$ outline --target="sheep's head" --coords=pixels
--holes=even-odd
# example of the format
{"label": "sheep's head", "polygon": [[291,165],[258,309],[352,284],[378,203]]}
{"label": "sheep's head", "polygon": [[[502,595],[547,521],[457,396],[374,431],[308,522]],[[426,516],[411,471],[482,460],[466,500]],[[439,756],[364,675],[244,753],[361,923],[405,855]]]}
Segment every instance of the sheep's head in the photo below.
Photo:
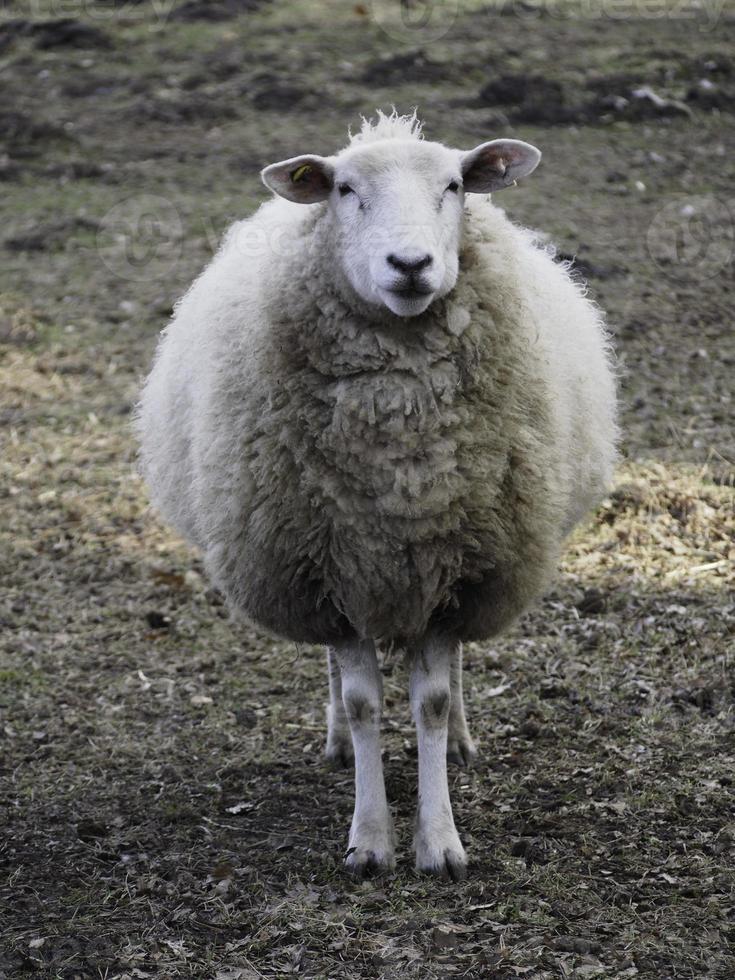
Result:
{"label": "sheep's head", "polygon": [[264,183],[277,194],[295,203],[310,204],[325,202],[334,233],[335,255],[354,291],[369,304],[386,307],[401,318],[418,315],[453,288],[457,280],[464,193],[489,193],[510,185],[536,168],[542,154],[534,147],[518,140],[492,140],[465,152],[416,138],[416,134],[407,138],[359,139],[332,158],[306,154],[267,166],[261,173]]}

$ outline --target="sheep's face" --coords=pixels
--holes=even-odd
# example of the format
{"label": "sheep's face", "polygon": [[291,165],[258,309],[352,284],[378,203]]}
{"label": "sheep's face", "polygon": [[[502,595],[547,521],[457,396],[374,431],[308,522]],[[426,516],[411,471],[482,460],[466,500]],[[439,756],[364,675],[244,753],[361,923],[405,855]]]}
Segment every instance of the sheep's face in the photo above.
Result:
{"label": "sheep's face", "polygon": [[266,185],[286,199],[300,203],[326,202],[333,229],[334,256],[355,292],[367,303],[386,308],[402,318],[420,315],[436,299],[447,294],[457,281],[459,248],[461,243],[464,193],[487,193],[514,183],[515,179],[533,171],[540,158],[539,150],[521,141],[498,140],[482,144],[468,153],[416,139],[385,139],[349,147],[334,157],[302,156],[269,166],[261,174]]}

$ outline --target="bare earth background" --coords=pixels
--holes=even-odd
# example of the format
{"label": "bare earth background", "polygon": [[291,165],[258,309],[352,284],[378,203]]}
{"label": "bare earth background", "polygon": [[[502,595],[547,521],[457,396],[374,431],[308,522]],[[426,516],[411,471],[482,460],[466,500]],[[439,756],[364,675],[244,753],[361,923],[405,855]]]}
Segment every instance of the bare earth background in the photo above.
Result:
{"label": "bare earth background", "polygon": [[[408,3],[78,0],[1,0],[0,13],[0,376],[2,380],[0,484],[0,978],[69,978],[441,978],[735,977],[735,789],[732,421],[735,20],[732,5],[645,2]],[[230,223],[266,198],[256,174],[263,164],[302,152],[332,152],[363,113],[392,104],[421,111],[428,136],[465,148],[499,134],[528,139],[545,151],[539,172],[501,200],[513,218],[549,233],[607,311],[621,363],[625,460],[615,490],[570,543],[557,587],[506,638],[466,650],[468,712],[482,754],[475,768],[450,773],[457,822],[471,856],[470,879],[458,886],[415,877],[409,848],[415,802],[415,748],[401,663],[385,661],[387,780],[404,855],[394,877],[358,884],[340,870],[352,804],[351,772],[331,772],[323,762],[325,681],[321,651],[284,644],[231,624],[195,557],[150,514],[136,470],[128,420],[159,329]]]}

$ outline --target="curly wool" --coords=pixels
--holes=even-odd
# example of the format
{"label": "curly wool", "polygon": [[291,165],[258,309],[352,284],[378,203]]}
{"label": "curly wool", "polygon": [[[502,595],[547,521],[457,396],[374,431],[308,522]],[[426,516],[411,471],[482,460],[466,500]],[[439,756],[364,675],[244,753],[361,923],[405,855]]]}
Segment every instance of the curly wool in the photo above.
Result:
{"label": "curly wool", "polygon": [[236,611],[278,635],[298,641],[330,643],[356,635],[409,644],[433,628],[462,640],[486,638],[505,628],[550,581],[564,535],[608,486],[615,457],[614,384],[600,315],[568,273],[486,199],[468,198],[458,283],[449,295],[409,321],[365,307],[348,293],[328,254],[329,222],[324,205],[305,208],[275,199],[232,229],[220,253],[183,300],[160,345],[138,412],[143,467],[156,506],[175,527],[202,550],[208,571]]}

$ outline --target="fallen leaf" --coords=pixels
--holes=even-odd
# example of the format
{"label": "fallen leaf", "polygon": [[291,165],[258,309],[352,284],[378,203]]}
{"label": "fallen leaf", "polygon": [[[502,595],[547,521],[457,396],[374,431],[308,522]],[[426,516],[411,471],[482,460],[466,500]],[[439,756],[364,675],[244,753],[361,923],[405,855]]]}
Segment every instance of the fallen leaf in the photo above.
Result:
{"label": "fallen leaf", "polygon": [[442,950],[455,949],[459,943],[459,937],[453,930],[438,926],[432,930],[432,947],[436,950]]}
{"label": "fallen leaf", "polygon": [[243,810],[252,809],[254,804],[250,802],[239,802],[229,807],[225,808],[226,812],[232,814],[236,815],[242,812]]}
{"label": "fallen leaf", "polygon": [[195,694],[190,697],[190,703],[194,706],[203,706],[208,705],[213,703],[213,698],[209,696],[200,694]]}
{"label": "fallen leaf", "polygon": [[496,697],[503,694],[506,691],[511,688],[512,684],[510,682],[506,683],[502,683],[496,687],[485,689],[483,692],[483,696],[488,697]]}
{"label": "fallen leaf", "polygon": [[185,589],[187,584],[184,576],[178,573],[157,569],[151,570],[151,576],[156,582],[170,587],[177,590],[181,590]]}

